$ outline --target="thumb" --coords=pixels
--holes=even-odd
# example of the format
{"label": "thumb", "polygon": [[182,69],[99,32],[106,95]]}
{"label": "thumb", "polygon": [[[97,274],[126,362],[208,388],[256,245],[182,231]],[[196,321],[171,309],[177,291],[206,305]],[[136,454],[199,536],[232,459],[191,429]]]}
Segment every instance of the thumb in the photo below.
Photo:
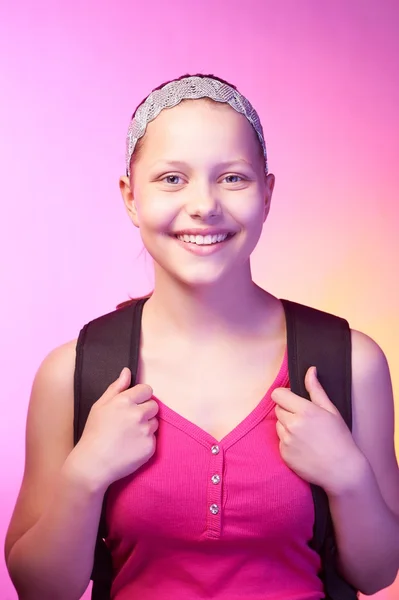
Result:
{"label": "thumb", "polygon": [[114,397],[121,392],[127,390],[131,382],[131,373],[130,368],[124,367],[116,380],[115,380],[110,384],[101,397],[101,402],[106,402]]}
{"label": "thumb", "polygon": [[312,403],[334,414],[339,413],[335,406],[328,397],[319,380],[317,375],[317,371],[316,367],[310,367],[307,372],[305,378],[305,387],[309,394],[311,399]]}
{"label": "thumb", "polygon": [[118,389],[123,390],[127,388],[130,385],[131,381],[131,372],[129,368],[128,367],[124,367],[115,383],[117,385]]}

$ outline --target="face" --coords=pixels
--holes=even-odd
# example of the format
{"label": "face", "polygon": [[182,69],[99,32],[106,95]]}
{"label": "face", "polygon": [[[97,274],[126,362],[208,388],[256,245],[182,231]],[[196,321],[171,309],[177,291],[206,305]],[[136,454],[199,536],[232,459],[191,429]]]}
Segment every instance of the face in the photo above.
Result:
{"label": "face", "polygon": [[121,178],[120,185],[125,205],[134,224],[139,227],[144,245],[155,261],[155,277],[160,270],[190,287],[215,284],[226,278],[233,278],[249,272],[249,258],[259,239],[269,209],[274,183],[273,175],[265,176],[260,146],[254,130],[246,118],[227,105],[203,100],[183,101],[175,108],[163,110],[157,118],[148,125],[137,159],[132,166],[131,179]]}

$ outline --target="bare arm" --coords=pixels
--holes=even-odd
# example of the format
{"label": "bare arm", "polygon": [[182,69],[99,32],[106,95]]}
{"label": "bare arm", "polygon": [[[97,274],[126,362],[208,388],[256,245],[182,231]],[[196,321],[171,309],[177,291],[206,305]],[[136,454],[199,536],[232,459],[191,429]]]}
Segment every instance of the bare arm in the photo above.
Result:
{"label": "bare arm", "polygon": [[6,554],[7,566],[20,600],[72,600],[80,598],[89,583],[93,561],[94,549],[104,490],[79,472],[73,448],[73,380],[75,361],[75,341],[53,351],[43,362],[34,380],[28,414],[26,437],[26,460],[23,481],[6,539]]}
{"label": "bare arm", "polygon": [[46,358],[35,377],[27,419],[26,460],[23,482],[6,539],[6,560],[11,577],[21,600],[78,600],[88,585],[93,564],[95,543],[104,492],[111,483],[133,473],[155,453],[158,404],[152,398],[152,390],[149,385],[140,384],[130,388],[131,372],[125,367],[119,376],[93,405],[79,443],[73,448],[73,388],[76,341],[55,350]]}
{"label": "bare arm", "polygon": [[399,472],[394,449],[394,412],[391,381],[388,366],[383,352],[370,338],[354,330],[352,334],[353,350],[352,356],[353,374],[353,438],[365,458],[360,460],[352,485],[338,493],[329,496],[330,506],[336,533],[341,572],[356,587],[367,594],[371,594],[393,583],[399,567]]}

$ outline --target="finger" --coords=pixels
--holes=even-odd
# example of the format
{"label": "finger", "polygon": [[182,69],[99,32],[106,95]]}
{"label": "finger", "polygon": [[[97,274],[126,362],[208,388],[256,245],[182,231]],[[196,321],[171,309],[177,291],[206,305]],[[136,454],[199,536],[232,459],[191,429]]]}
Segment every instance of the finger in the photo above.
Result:
{"label": "finger", "polygon": [[271,395],[272,400],[279,406],[289,412],[294,414],[299,412],[307,406],[308,400],[301,397],[295,394],[290,390],[286,388],[276,388]]}
{"label": "finger", "polygon": [[138,405],[137,408],[140,412],[140,417],[142,421],[151,419],[157,415],[159,411],[159,407],[157,402],[154,400],[147,400],[147,401]]}
{"label": "finger", "polygon": [[334,414],[338,414],[338,410],[328,397],[319,380],[317,375],[317,371],[316,367],[310,367],[307,372],[305,378],[305,386],[310,396],[312,403],[321,407],[330,412]]}
{"label": "finger", "polygon": [[283,425],[278,421],[277,421],[276,425],[276,429],[277,435],[280,441],[284,441],[283,440],[287,432],[286,431]]}
{"label": "finger", "polygon": [[130,386],[131,382],[131,372],[129,368],[124,367],[121,372],[118,378],[110,384],[101,397],[98,402],[103,403],[107,402],[111,399],[116,395],[126,390]]}
{"label": "finger", "polygon": [[287,430],[289,430],[292,425],[294,420],[298,419],[297,415],[295,415],[278,406],[277,405],[275,411],[278,422]]}
{"label": "finger", "polygon": [[159,422],[157,418],[151,418],[148,422],[149,426],[149,430],[151,434],[154,434],[157,430],[159,426]]}
{"label": "finger", "polygon": [[136,404],[141,404],[151,399],[153,395],[153,389],[149,385],[145,384],[138,384],[122,393],[126,395],[130,400]]}
{"label": "finger", "polygon": [[145,384],[137,384],[119,393],[119,397],[120,397],[131,403],[139,405],[147,401],[152,397],[153,393],[153,389],[149,385]]}

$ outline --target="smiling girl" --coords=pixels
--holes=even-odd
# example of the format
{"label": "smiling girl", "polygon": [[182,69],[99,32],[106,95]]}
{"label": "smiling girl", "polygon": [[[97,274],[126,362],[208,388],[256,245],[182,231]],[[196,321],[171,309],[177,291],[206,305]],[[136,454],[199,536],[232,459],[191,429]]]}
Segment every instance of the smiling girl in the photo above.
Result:
{"label": "smiling girl", "polygon": [[252,106],[233,86],[211,75],[182,77],[154,90],[137,109],[129,126],[125,175],[119,181],[126,210],[154,261],[155,289],[143,307],[138,372],[134,387],[127,367],[93,406],[80,441],[73,447],[73,418],[76,339],[54,350],[44,360],[34,380],[27,424],[27,452],[24,479],[6,539],[7,567],[21,600],[78,600],[89,582],[103,497],[107,494],[107,544],[112,554],[114,573],[111,597],[116,600],[178,599],[317,600],[326,597],[320,574],[320,556],[310,547],[315,513],[309,484],[321,485],[328,497],[337,543],[337,562],[342,576],[355,588],[370,594],[392,583],[399,565],[399,477],[393,442],[393,399],[388,365],[381,349],[366,335],[352,330],[352,434],[320,385],[314,367],[307,372],[305,382],[311,402],[290,391],[287,356],[287,330],[283,303],[252,281],[250,259],[269,212],[275,179],[268,171],[266,147],[259,118]]}

